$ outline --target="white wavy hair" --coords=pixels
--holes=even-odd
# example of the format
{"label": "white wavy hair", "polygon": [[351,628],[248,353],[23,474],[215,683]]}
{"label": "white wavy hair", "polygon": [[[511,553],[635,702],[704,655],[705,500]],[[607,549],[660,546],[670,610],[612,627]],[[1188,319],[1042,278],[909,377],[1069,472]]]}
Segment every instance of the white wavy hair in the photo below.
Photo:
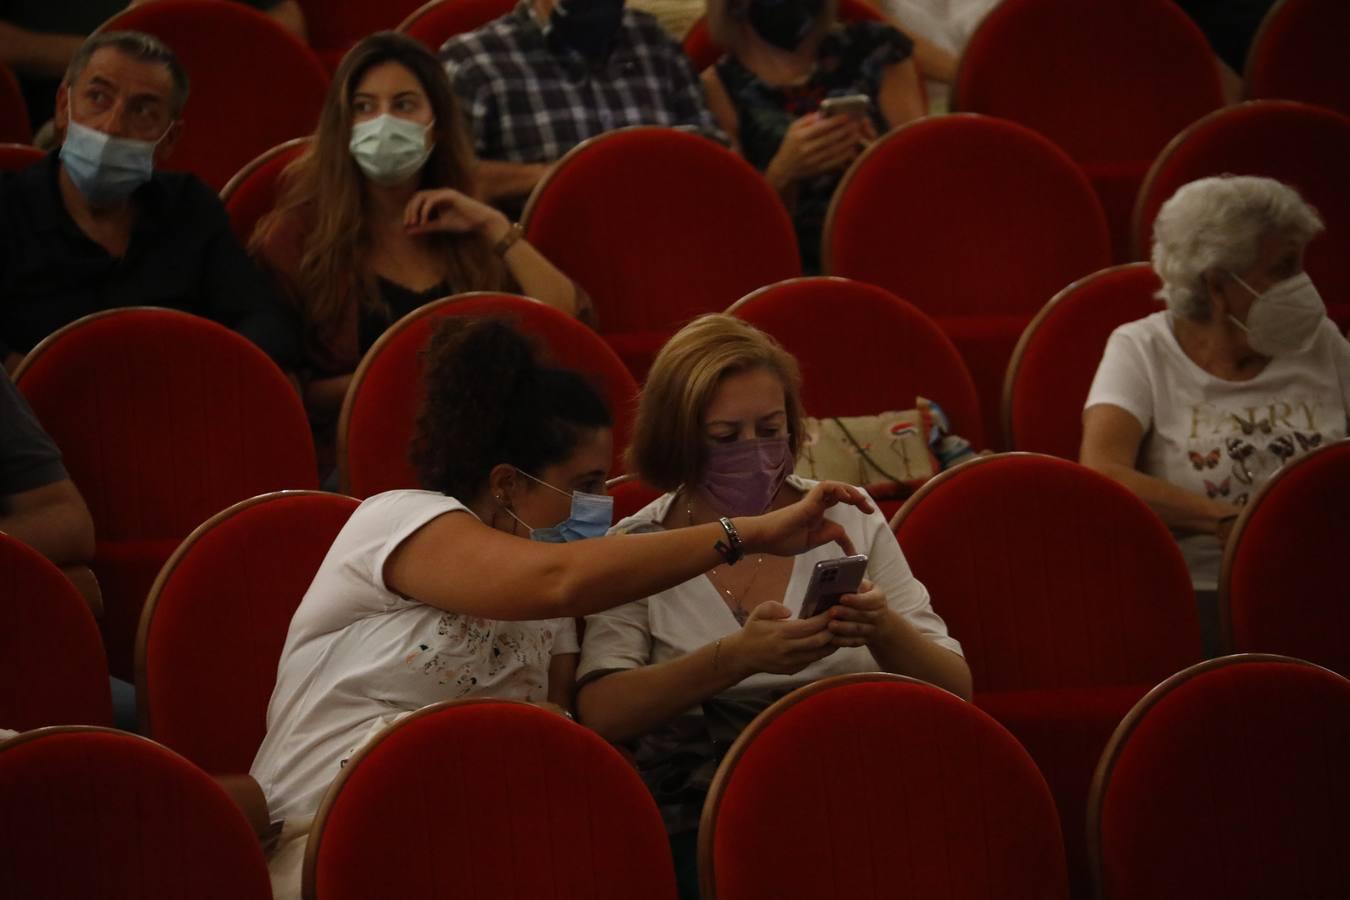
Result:
{"label": "white wavy hair", "polygon": [[1303,246],[1325,228],[1320,216],[1294,189],[1271,178],[1225,174],[1184,184],[1162,207],[1154,224],[1151,264],[1164,283],[1157,295],[1176,315],[1200,321],[1210,318],[1210,301],[1203,276],[1216,270],[1228,273],[1247,270],[1257,262],[1261,241],[1269,235],[1289,236]]}

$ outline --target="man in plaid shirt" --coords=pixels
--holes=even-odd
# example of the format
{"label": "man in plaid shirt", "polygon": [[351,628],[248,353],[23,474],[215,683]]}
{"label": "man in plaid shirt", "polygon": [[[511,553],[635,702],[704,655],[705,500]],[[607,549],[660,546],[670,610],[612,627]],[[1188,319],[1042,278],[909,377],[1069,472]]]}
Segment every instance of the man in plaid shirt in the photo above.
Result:
{"label": "man in plaid shirt", "polygon": [[702,87],[681,47],[646,13],[625,9],[623,0],[521,0],[510,13],[473,32],[452,38],[441,48],[441,58],[470,119],[479,158],[479,188],[485,196],[509,207],[518,205],[554,162],[582,140],[617,128],[634,125],[687,126],[725,142],[705,102]]}

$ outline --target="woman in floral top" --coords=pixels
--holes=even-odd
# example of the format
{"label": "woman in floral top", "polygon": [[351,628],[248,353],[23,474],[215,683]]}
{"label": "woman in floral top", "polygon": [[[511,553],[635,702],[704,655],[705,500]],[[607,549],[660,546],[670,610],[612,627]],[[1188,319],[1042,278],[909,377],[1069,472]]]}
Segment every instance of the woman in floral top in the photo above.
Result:
{"label": "woman in floral top", "polygon": [[[820,270],[820,241],[826,210],[843,172],[878,134],[924,115],[921,78],[911,57],[913,46],[909,38],[891,26],[877,22],[836,22],[836,0],[708,0],[709,27],[728,53],[703,76],[710,107],[741,153],[762,172],[792,211],[805,271],[812,274]],[[857,117],[842,114],[826,118],[817,111],[824,98],[863,94],[871,101],[867,114]]]}

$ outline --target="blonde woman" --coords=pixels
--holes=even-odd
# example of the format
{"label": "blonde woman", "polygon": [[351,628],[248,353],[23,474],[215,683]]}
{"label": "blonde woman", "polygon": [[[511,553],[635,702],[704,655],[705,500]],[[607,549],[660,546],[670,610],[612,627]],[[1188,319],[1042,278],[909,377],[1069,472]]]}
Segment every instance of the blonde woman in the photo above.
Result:
{"label": "blonde woman", "polygon": [[[804,619],[799,615],[813,564],[841,556],[839,545],[821,546],[797,557],[769,553],[749,554],[735,566],[720,564],[680,584],[588,618],[579,672],[578,712],[582,721],[613,742],[636,742],[636,762],[666,817],[683,897],[697,897],[694,851],[697,825],[706,789],[722,753],[753,715],[788,690],[833,674],[881,670],[919,677],[969,698],[972,680],[959,646],[931,606],[926,589],[914,577],[882,514],[836,506],[825,515],[847,533],[852,548],[869,557],[863,587],[826,612]],[[629,463],[647,482],[668,493],[617,526],[617,531],[673,531],[702,528],[724,516],[754,515],[790,507],[812,491],[814,484],[791,475],[803,428],[796,361],[765,334],[733,317],[714,315],[697,319],[674,336],[657,357],[642,393]]]}
{"label": "blonde woman", "polygon": [[474,157],[462,114],[441,65],[422,45],[405,36],[387,32],[366,37],[347,54],[335,75],[311,146],[287,171],[284,191],[277,209],[259,224],[251,249],[276,276],[304,319],[302,379],[306,404],[317,426],[331,426],[359,358],[391,323],[426,302],[453,293],[476,290],[517,290],[585,320],[590,314],[589,300],[579,288],[520,237],[520,231],[501,213],[474,199]]}

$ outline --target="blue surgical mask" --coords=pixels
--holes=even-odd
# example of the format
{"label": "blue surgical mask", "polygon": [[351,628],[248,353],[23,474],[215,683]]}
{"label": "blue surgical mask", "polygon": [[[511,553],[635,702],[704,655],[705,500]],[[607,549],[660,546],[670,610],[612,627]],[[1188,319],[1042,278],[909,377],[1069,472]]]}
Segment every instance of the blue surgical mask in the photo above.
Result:
{"label": "blue surgical mask", "polygon": [[158,142],[154,142],[115,137],[78,123],[70,118],[60,153],[61,163],[74,184],[90,205],[96,207],[112,206],[125,199],[138,188],[149,181],[153,173],[155,152]]}
{"label": "blue surgical mask", "polygon": [[527,473],[516,469],[523,475],[550,489],[571,496],[571,510],[569,516],[555,526],[544,528],[532,528],[515,514],[510,508],[503,505],[503,509],[516,521],[529,531],[530,540],[553,543],[561,543],[604,536],[612,525],[613,515],[613,497],[606,495],[598,495],[577,491],[564,491]]}

